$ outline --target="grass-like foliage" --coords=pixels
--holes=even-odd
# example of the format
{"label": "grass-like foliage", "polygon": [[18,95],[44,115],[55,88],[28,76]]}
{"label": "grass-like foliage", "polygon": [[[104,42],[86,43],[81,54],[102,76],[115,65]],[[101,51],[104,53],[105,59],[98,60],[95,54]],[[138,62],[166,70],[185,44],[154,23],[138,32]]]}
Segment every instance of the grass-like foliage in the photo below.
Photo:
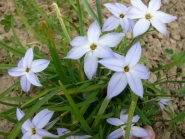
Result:
{"label": "grass-like foliage", "polygon": [[[161,7],[161,0],[151,0],[148,7],[139,0],[131,0],[132,8],[124,6],[124,2],[120,3],[107,3],[103,5],[100,0],[96,0],[95,9],[90,5],[87,0],[59,0],[52,4],[50,0],[44,1],[50,3],[51,12],[46,12],[43,5],[39,5],[32,0],[14,0],[16,12],[11,15],[5,15],[0,24],[4,26],[4,29],[7,33],[10,29],[13,33],[13,38],[7,38],[0,41],[0,46],[9,52],[8,60],[9,64],[0,63],[1,75],[8,74],[12,76],[20,76],[20,80],[13,84],[3,92],[0,93],[0,104],[10,106],[8,109],[0,113],[0,117],[14,124],[14,128],[10,133],[0,132],[0,134],[9,139],[34,137],[34,139],[48,138],[71,139],[75,136],[79,136],[80,139],[86,138],[99,139],[110,139],[119,138],[123,136],[127,139],[133,136],[143,137],[150,136],[146,129],[141,128],[147,125],[152,125],[161,118],[161,110],[169,113],[171,120],[166,121],[170,123],[169,127],[177,133],[175,123],[183,120],[185,116],[185,112],[182,112],[177,115],[174,113],[172,97],[183,97],[184,88],[180,88],[177,94],[173,95],[169,95],[165,90],[161,90],[157,87],[166,83],[184,83],[185,81],[170,80],[166,78],[161,77],[160,70],[167,70],[176,66],[181,67],[185,62],[185,56],[184,52],[178,53],[173,52],[170,48],[165,50],[166,55],[171,55],[172,61],[161,66],[150,69],[146,68],[149,60],[142,58],[141,53],[147,45],[140,46],[139,41],[149,33],[153,28],[166,36],[166,29],[165,24],[173,21],[177,17],[157,10]],[[15,25],[19,24],[20,30],[29,30],[38,41],[23,45],[15,31]],[[102,8],[106,8],[113,14],[104,22]],[[159,78],[153,84],[147,81],[150,77],[150,73],[156,74]],[[133,35],[131,40],[127,40],[125,35],[129,30]],[[8,96],[13,92],[17,93],[15,97]],[[20,21],[16,21],[14,16],[19,16]],[[91,16],[90,21],[86,16]],[[49,51],[49,55],[44,54]]]}

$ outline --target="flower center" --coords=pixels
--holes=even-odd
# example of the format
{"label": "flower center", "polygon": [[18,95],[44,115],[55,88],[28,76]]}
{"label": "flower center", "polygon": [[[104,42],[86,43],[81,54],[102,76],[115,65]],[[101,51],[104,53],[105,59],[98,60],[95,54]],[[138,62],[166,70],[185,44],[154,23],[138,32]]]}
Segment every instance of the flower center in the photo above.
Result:
{"label": "flower center", "polygon": [[30,68],[26,68],[26,72],[29,72],[30,70]]}
{"label": "flower center", "polygon": [[93,44],[90,46],[91,50],[95,50],[97,47],[97,45]]}
{"label": "flower center", "polygon": [[124,69],[125,72],[129,72],[129,67],[127,66],[125,66]]}
{"label": "flower center", "polygon": [[119,16],[120,18],[124,18],[125,15],[124,14],[120,14]]}
{"label": "flower center", "polygon": [[32,128],[32,135],[35,135],[36,133],[36,129],[34,128]]}
{"label": "flower center", "polygon": [[153,17],[149,14],[146,14],[145,16],[147,20],[149,20]]}

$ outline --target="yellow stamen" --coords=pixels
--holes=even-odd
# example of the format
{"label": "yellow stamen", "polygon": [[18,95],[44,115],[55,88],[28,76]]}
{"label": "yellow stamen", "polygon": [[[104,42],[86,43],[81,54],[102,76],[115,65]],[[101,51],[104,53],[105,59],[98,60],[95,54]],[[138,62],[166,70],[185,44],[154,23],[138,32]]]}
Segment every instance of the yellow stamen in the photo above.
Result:
{"label": "yellow stamen", "polygon": [[124,69],[125,72],[129,72],[129,67],[127,66],[125,66]]}
{"label": "yellow stamen", "polygon": [[145,16],[147,20],[149,20],[153,17],[149,14],[146,14]]}
{"label": "yellow stamen", "polygon": [[97,47],[97,45],[93,44],[90,46],[91,50],[95,50]]}
{"label": "yellow stamen", "polygon": [[30,70],[30,68],[26,68],[26,72],[29,72]]}
{"label": "yellow stamen", "polygon": [[36,129],[34,128],[32,128],[32,135],[36,134]]}
{"label": "yellow stamen", "polygon": [[124,14],[120,14],[119,18],[120,16],[120,18],[124,18],[125,15]]}

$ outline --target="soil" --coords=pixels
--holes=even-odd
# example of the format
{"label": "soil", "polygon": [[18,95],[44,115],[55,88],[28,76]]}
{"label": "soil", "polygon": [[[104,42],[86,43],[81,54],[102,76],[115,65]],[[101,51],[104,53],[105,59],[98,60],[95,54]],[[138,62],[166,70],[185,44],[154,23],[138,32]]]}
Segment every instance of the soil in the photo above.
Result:
{"label": "soil", "polygon": [[[184,0],[163,0],[163,4],[160,10],[167,12],[168,8],[170,8],[174,3],[178,2],[174,7],[169,10],[169,13],[178,17],[179,18],[171,23],[167,24],[167,29],[168,31],[167,36],[165,36],[155,30],[148,33],[145,38],[140,41],[142,45],[146,44],[146,48],[143,49],[142,53],[142,57],[146,59],[148,62],[147,66],[149,69],[170,63],[171,61],[171,55],[165,53],[165,49],[172,49],[174,53],[181,52],[185,52],[185,4]],[[177,128],[177,135],[174,130],[170,128],[169,122],[158,122],[152,125],[154,130],[156,133],[156,139],[185,139],[185,119],[184,121],[176,124]],[[171,80],[185,80],[185,75],[182,75],[182,73],[179,73],[179,70],[185,72],[185,66],[178,68],[176,66],[170,69],[160,71],[159,76],[151,72],[151,77],[148,82],[152,83],[155,82],[159,77],[168,78]],[[14,13],[15,15],[14,9],[15,11],[13,0],[0,0],[0,20],[2,20],[4,15],[10,13]],[[28,43],[36,41],[35,37],[27,30],[21,30],[17,27],[15,30],[20,40],[25,47]],[[0,94],[19,79],[17,78],[13,78],[6,74],[0,76]],[[172,98],[172,104],[174,108],[176,116],[180,112],[185,110],[185,98],[181,97],[182,98]],[[166,89],[167,93],[172,95],[177,94],[177,91],[180,87],[185,86],[185,84],[178,84],[172,83],[159,86],[158,87],[164,90]],[[0,131],[5,132],[11,132],[13,125],[4,119],[0,118]],[[0,47],[0,64],[5,63],[4,64],[8,62],[6,58],[9,53]],[[11,38],[9,37],[13,36],[11,29],[7,34],[4,30],[3,26],[0,25],[0,40],[3,40],[4,37]],[[166,111],[160,111],[163,120],[169,120],[170,118],[167,112],[169,109],[167,106]],[[104,22],[111,14],[105,7],[103,10]],[[0,112],[3,112],[10,107],[0,104]],[[95,0],[89,0],[90,4],[95,7]],[[131,38],[131,34],[127,32],[127,38],[129,39]],[[125,0],[126,5],[130,5],[129,0]],[[16,95],[16,91],[9,94],[12,96]],[[17,18],[20,23],[19,17],[15,16],[16,20]],[[144,0],[145,4],[148,0]],[[91,17],[88,16],[89,19],[92,20]],[[4,139],[1,135],[0,139]],[[39,3],[42,0],[38,0]],[[12,41],[10,44],[14,44]],[[104,0],[102,2],[106,1],[108,0]]]}

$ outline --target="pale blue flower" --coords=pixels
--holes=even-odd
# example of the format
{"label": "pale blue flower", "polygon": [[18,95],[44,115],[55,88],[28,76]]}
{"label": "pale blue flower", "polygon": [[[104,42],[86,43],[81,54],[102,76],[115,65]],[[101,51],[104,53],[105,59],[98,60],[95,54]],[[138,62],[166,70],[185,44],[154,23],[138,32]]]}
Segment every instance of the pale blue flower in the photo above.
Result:
{"label": "pale blue flower", "polygon": [[42,86],[38,78],[34,73],[40,72],[47,68],[50,62],[51,61],[43,59],[33,60],[33,51],[31,47],[30,49],[28,49],[24,57],[19,61],[18,66],[19,67],[13,68],[8,70],[8,74],[12,76],[21,76],[21,81],[20,79],[21,86],[23,90],[23,91],[28,92],[32,83],[33,85],[38,86]]}
{"label": "pale blue flower", "polygon": [[[20,139],[42,139],[43,137],[47,137],[58,138],[58,135],[55,135],[48,132],[47,130],[43,129],[49,121],[51,118],[54,112],[47,109],[43,109],[45,110],[40,111],[32,120],[31,122],[30,119],[26,120],[22,125],[22,133],[24,134],[22,138]],[[21,120],[24,115],[25,115],[23,111],[22,111],[18,108],[17,107],[16,115],[18,120]]]}
{"label": "pale blue flower", "polygon": [[110,47],[114,47],[118,45],[120,43],[124,36],[124,33],[111,33],[104,35],[100,37],[101,32],[99,24],[95,21],[90,26],[88,30],[87,37],[79,36],[75,37],[71,42],[70,44],[73,46],[74,46],[69,52],[65,58],[74,59],[78,59],[82,57],[85,53],[84,62],[84,69],[85,73],[88,78],[88,79],[92,79],[93,76],[96,72],[98,65],[98,58],[105,58],[112,57],[114,56],[113,52]]}
{"label": "pale blue flower", "polygon": [[107,3],[103,5],[113,14],[113,15],[106,20],[103,26],[102,31],[110,31],[118,27],[118,25],[121,25],[122,28],[124,33],[126,34],[128,31],[133,32],[133,28],[135,24],[134,20],[128,18],[127,13],[127,11],[130,9],[128,8],[124,5],[120,3],[114,3],[116,4],[109,3]]}
{"label": "pale blue flower", "polygon": [[[120,114],[120,119],[116,118],[108,118],[106,121],[110,124],[115,126],[119,126],[119,128],[118,129],[114,131],[109,134],[108,139],[116,139],[122,137],[122,136],[125,137],[126,133],[126,126],[128,119],[128,114],[123,114],[127,111],[126,110],[122,110]],[[148,137],[151,135],[147,132],[148,131],[140,127],[136,126],[135,127],[132,123],[130,133],[130,139],[132,136],[141,137]],[[138,122],[140,118],[137,114],[136,116],[133,117],[132,122],[133,123],[134,123]]]}
{"label": "pale blue flower", "polygon": [[117,54],[118,55],[114,54],[116,58],[108,58],[100,60],[99,63],[100,63],[109,69],[114,71],[117,73],[114,73],[110,80],[108,84],[107,94],[107,98],[110,99],[115,96],[116,96],[122,92],[128,83],[132,91],[137,95],[141,97],[143,97],[143,86],[141,80],[142,79],[149,79],[150,76],[147,68],[141,64],[138,63],[139,60],[141,56],[141,47],[139,43],[137,43],[131,47],[127,53],[125,57]]}
{"label": "pale blue flower", "polygon": [[141,0],[131,0],[133,7],[131,7],[127,13],[128,17],[132,19],[139,19],[136,23],[133,30],[134,37],[138,36],[144,33],[149,29],[151,23],[153,27],[154,27],[161,33],[165,35],[166,35],[167,30],[165,24],[166,23],[172,22],[173,20],[177,19],[177,17],[163,12],[161,11],[159,11],[159,9],[161,6],[161,0],[151,0],[149,3],[148,8],[146,5],[145,6]]}

